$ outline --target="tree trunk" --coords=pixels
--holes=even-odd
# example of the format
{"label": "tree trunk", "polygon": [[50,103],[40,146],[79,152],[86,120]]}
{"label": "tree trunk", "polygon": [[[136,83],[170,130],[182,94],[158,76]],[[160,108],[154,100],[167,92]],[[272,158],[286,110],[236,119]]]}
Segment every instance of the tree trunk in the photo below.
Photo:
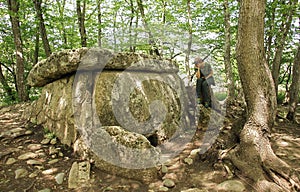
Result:
{"label": "tree trunk", "polygon": [[11,88],[8,84],[4,76],[2,69],[2,65],[0,62],[0,81],[3,87],[3,88],[7,94],[11,101],[15,101],[16,99],[14,93],[13,95],[13,90]]}
{"label": "tree trunk", "polygon": [[61,0],[56,0],[58,7],[58,8],[60,19],[59,19],[61,26],[59,27],[60,33],[62,37],[63,43],[64,43],[63,47],[68,47],[68,42],[66,30],[64,22],[64,12],[65,8],[66,0],[63,0],[61,3]]}
{"label": "tree trunk", "polygon": [[35,37],[36,35],[35,42],[34,56],[33,61],[33,66],[37,64],[38,63],[39,51],[39,47],[40,49],[39,44],[39,38],[40,34],[39,32],[39,28],[37,25],[36,29],[36,33]]}
{"label": "tree trunk", "polygon": [[191,50],[192,42],[193,31],[192,30],[192,24],[191,7],[190,0],[188,0],[187,3],[187,9],[188,13],[187,14],[188,18],[189,34],[189,38],[187,52],[186,51],[185,65],[186,71],[188,75],[189,78],[191,75],[189,64],[189,59]]}
{"label": "tree trunk", "polygon": [[39,24],[40,32],[43,44],[46,55],[48,58],[51,54],[51,50],[47,35],[46,28],[44,22],[42,11],[41,4],[42,4],[42,0],[34,0],[35,8],[37,13],[37,17],[39,21]]}
{"label": "tree trunk", "polygon": [[298,103],[299,97],[300,85],[300,46],[298,46],[298,50],[296,55],[294,59],[293,70],[292,83],[290,89],[289,109],[289,111],[286,118],[290,120],[295,122],[296,120],[296,108]]}
{"label": "tree trunk", "polygon": [[151,46],[150,51],[150,55],[160,55],[159,51],[155,43],[154,38],[148,25],[147,19],[146,18],[143,4],[142,0],[137,0],[138,7],[141,14],[142,19],[144,27],[149,36],[149,45]]}
{"label": "tree trunk", "polygon": [[[262,0],[240,0],[240,7],[238,29],[237,58],[238,64],[238,68],[245,96],[245,100],[247,105],[247,119],[240,134],[240,143],[229,154],[229,158],[239,171],[254,182],[256,191],[289,191],[299,189],[299,180],[293,175],[290,166],[276,156],[273,151],[269,142],[270,128],[273,124],[275,119],[276,99],[275,89],[271,74],[265,59],[264,46],[264,25],[265,5],[266,1]],[[289,185],[293,182],[294,186]]]}
{"label": "tree trunk", "polygon": [[81,39],[81,46],[83,47],[87,47],[87,38],[85,26],[85,18],[86,4],[86,0],[83,0],[83,4],[81,9],[81,0],[76,0],[76,7],[78,19],[79,30]]}
{"label": "tree trunk", "polygon": [[102,19],[101,4],[101,0],[97,0],[97,5],[98,15],[97,14],[98,21],[98,46],[101,47],[102,47]]}
{"label": "tree trunk", "polygon": [[231,43],[230,26],[230,13],[228,0],[225,0],[224,3],[224,12],[225,30],[225,39],[224,52],[225,52],[224,56],[225,72],[226,70],[227,86],[228,89],[227,94],[228,92],[227,104],[230,105],[233,101],[235,97],[234,79],[232,69],[230,58],[231,58],[231,46],[230,41]]}
{"label": "tree trunk", "polygon": [[287,14],[283,15],[284,18],[288,18],[287,19],[286,21],[282,22],[281,27],[275,41],[276,42],[275,51],[276,49],[275,54],[272,64],[272,76],[275,83],[276,96],[278,92],[279,79],[280,67],[282,58],[282,54],[284,49],[286,39],[289,32],[296,6],[298,0],[290,0],[288,5],[290,6],[289,9],[291,10],[287,11]]}
{"label": "tree trunk", "polygon": [[15,0],[8,0],[8,7],[10,14],[10,18],[12,26],[12,29],[14,37],[14,41],[16,53],[16,84],[18,95],[19,101],[27,101],[29,98],[28,93],[26,89],[26,86],[24,72],[24,64],[23,49],[21,35],[19,21],[18,13],[19,9],[19,3]]}

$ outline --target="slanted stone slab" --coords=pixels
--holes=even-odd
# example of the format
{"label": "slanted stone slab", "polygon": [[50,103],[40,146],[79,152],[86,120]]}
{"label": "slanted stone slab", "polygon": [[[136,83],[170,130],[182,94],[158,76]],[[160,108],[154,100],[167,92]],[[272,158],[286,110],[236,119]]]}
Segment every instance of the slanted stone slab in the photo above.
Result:
{"label": "slanted stone slab", "polygon": [[51,54],[48,58],[41,61],[36,64],[32,69],[28,75],[27,80],[28,85],[32,86],[33,87],[41,87],[47,84],[63,77],[69,74],[73,74],[77,69],[80,63],[82,58],[86,53],[88,50],[88,48],[80,48],[82,49],[66,50],[65,50]]}

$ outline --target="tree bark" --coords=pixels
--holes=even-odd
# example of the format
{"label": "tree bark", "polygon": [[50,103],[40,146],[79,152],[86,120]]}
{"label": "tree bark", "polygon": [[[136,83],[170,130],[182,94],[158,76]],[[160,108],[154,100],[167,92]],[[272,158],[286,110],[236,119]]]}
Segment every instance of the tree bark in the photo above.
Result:
{"label": "tree bark", "polygon": [[98,13],[97,17],[98,21],[98,46],[101,47],[102,47],[102,17],[101,4],[101,0],[97,0],[97,7]]}
{"label": "tree bark", "polygon": [[238,27],[237,59],[239,72],[245,96],[245,100],[247,105],[247,119],[240,134],[240,143],[229,154],[229,158],[239,171],[254,182],[255,191],[289,191],[299,189],[299,179],[293,174],[293,170],[283,161],[276,156],[273,151],[269,142],[270,128],[273,124],[275,119],[276,101],[276,97],[275,88],[271,73],[266,62],[264,48],[264,25],[265,5],[266,1],[262,0],[241,0],[240,5]]}
{"label": "tree bark", "polygon": [[189,38],[187,52],[186,51],[185,65],[186,71],[188,75],[189,78],[191,75],[189,64],[189,59],[191,50],[192,42],[192,37],[193,35],[192,26],[193,28],[192,24],[191,7],[190,0],[187,0],[187,15],[189,30],[188,29],[189,33]]}
{"label": "tree bark", "polygon": [[64,45],[63,46],[67,48],[68,47],[67,43],[68,45],[68,40],[66,31],[64,21],[64,12],[65,8],[66,0],[63,0],[61,3],[61,0],[56,0],[58,7],[60,19],[59,21],[60,21],[61,26],[59,27],[60,33],[61,34]]}
{"label": "tree bark", "polygon": [[293,73],[292,79],[292,83],[290,89],[289,110],[289,111],[286,118],[292,121],[296,122],[296,108],[298,103],[299,97],[300,85],[300,46],[298,46],[298,49],[296,55],[294,59],[293,70],[292,75]]}
{"label": "tree bark", "polygon": [[39,21],[39,27],[42,40],[45,52],[47,57],[49,57],[51,54],[51,50],[47,35],[46,28],[44,22],[44,20],[41,6],[42,2],[42,0],[34,0],[35,8],[37,13],[37,17]]}
{"label": "tree bark", "polygon": [[225,38],[224,53],[225,51],[224,58],[225,69],[226,73],[227,83],[228,92],[227,90],[228,96],[227,101],[227,105],[230,105],[233,101],[235,97],[234,79],[232,69],[230,58],[231,58],[231,41],[230,28],[231,30],[230,21],[230,13],[228,0],[225,0],[224,3],[224,12],[225,34]]}
{"label": "tree bark", "polygon": [[290,30],[290,28],[295,10],[298,0],[290,0],[288,5],[290,6],[289,11],[286,12],[288,13],[282,16],[285,18],[287,18],[288,19],[282,22],[279,32],[280,31],[276,37],[275,54],[274,58],[272,62],[272,76],[275,83],[275,85],[276,95],[278,92],[279,79],[280,67],[282,58],[282,54],[285,46],[285,42],[288,34]]}
{"label": "tree bark", "polygon": [[2,65],[0,62],[0,81],[3,87],[3,88],[7,94],[7,95],[10,99],[11,101],[15,101],[16,99],[12,89],[8,84],[3,73],[2,69]]}
{"label": "tree bark", "polygon": [[79,29],[81,40],[81,46],[83,47],[87,47],[87,38],[85,24],[85,18],[86,4],[86,0],[83,0],[83,4],[81,9],[81,0],[76,0],[76,6],[78,21]]}
{"label": "tree bark", "polygon": [[8,7],[10,14],[10,18],[12,26],[12,29],[14,37],[14,41],[16,53],[16,84],[18,95],[19,101],[27,101],[29,98],[28,93],[26,89],[26,86],[24,72],[25,71],[24,66],[23,48],[21,36],[19,20],[18,14],[19,10],[19,3],[15,0],[8,0]]}
{"label": "tree bark", "polygon": [[155,43],[154,38],[148,25],[147,19],[146,18],[143,4],[142,0],[137,0],[138,7],[141,14],[142,19],[144,27],[149,36],[149,45],[151,46],[150,49],[150,55],[160,55],[159,51]]}

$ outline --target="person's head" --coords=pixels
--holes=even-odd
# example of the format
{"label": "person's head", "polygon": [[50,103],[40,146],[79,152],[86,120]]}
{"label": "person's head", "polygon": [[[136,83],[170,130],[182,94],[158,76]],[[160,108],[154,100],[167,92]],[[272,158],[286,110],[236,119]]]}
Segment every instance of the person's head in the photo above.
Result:
{"label": "person's head", "polygon": [[203,65],[204,62],[203,59],[199,58],[201,57],[197,57],[194,59],[194,63],[195,67],[199,67]]}

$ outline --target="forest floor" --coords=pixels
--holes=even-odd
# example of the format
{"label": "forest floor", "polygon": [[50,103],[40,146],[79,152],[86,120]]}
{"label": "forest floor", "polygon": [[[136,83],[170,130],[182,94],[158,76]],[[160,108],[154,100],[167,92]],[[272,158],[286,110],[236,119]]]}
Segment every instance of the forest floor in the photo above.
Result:
{"label": "forest floor", "polygon": [[[88,186],[77,189],[68,189],[68,177],[73,163],[81,161],[80,157],[73,153],[72,149],[61,144],[55,137],[41,126],[32,124],[27,122],[20,117],[25,105],[21,105],[0,108],[0,191],[6,192],[37,191],[43,192],[64,191],[95,191],[100,192],[104,191],[137,192],[151,191],[150,188],[154,188],[153,192],[160,191],[192,191],[191,189],[199,189],[194,191],[220,191],[220,184],[225,181],[234,180],[242,183],[245,187],[242,191],[253,191],[252,187],[239,178],[230,178],[224,167],[206,162],[195,161],[192,163],[187,163],[183,160],[189,155],[192,150],[197,149],[200,144],[197,138],[201,138],[203,134],[201,130],[196,131],[195,138],[179,156],[173,160],[168,168],[168,174],[164,175],[177,183],[170,188],[163,187],[163,179],[159,179],[151,184],[144,184],[138,181],[122,178],[103,172],[92,165],[90,175],[90,182]],[[271,138],[272,146],[276,154],[296,170],[300,171],[300,125],[295,123],[291,123],[284,119],[278,119],[275,126],[272,129],[272,134]],[[278,113],[282,115],[286,112],[286,108],[281,106]],[[300,105],[298,109],[297,119],[300,123]]]}

